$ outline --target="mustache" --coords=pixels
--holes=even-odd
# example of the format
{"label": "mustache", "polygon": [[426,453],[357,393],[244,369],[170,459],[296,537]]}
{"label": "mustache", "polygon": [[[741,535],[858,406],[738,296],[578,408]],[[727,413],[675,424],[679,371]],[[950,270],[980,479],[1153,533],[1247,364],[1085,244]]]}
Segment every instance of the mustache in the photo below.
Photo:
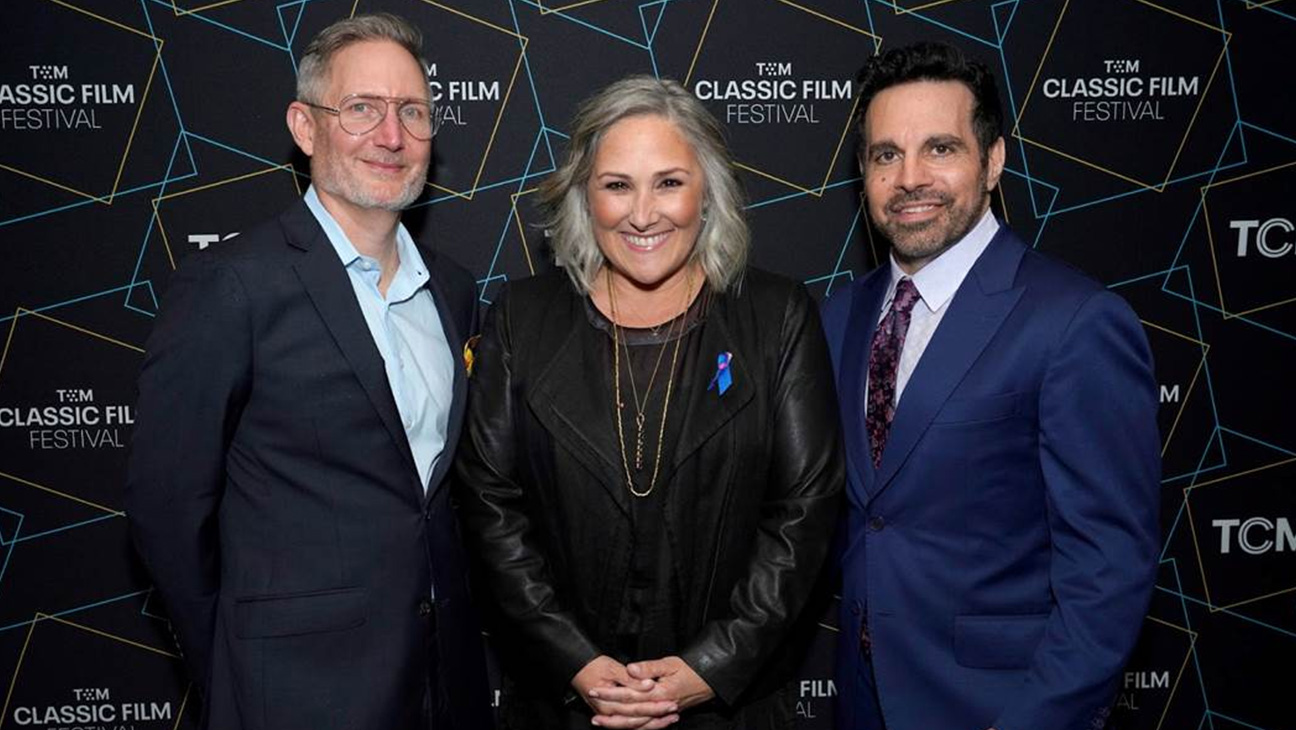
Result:
{"label": "mustache", "polygon": [[887,209],[894,210],[903,206],[917,204],[928,204],[947,205],[952,202],[952,197],[947,193],[936,191],[916,191],[893,196],[887,203]]}

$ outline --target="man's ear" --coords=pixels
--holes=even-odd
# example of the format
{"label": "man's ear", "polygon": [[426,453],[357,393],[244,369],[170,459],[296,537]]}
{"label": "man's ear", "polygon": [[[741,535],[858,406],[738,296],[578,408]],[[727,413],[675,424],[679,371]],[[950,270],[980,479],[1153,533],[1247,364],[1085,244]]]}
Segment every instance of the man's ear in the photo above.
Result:
{"label": "man's ear", "polygon": [[1006,148],[1004,139],[1001,135],[992,144],[988,152],[986,180],[987,192],[995,189],[999,181],[1005,165]]}
{"label": "man's ear", "polygon": [[310,108],[300,101],[294,101],[288,105],[286,113],[286,122],[289,130],[296,144],[303,153],[309,157],[313,155],[314,137],[318,130]]}

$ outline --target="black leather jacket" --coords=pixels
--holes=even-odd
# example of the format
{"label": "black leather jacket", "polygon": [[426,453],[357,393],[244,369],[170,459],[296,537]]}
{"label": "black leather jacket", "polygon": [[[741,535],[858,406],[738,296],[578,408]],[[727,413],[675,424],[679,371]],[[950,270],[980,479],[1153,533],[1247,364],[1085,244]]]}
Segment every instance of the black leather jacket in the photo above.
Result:
{"label": "black leather jacket", "polygon": [[[844,479],[832,369],[815,305],[801,285],[758,270],[748,270],[739,291],[713,297],[702,325],[700,355],[684,362],[677,377],[695,379],[688,401],[671,404],[675,451],[663,457],[657,489],[667,489],[666,520],[679,588],[679,654],[729,706],[745,701],[745,692],[787,637],[820,572],[838,514]],[[615,627],[630,553],[629,500],[613,418],[607,334],[589,326],[584,301],[560,270],[510,284],[491,307],[475,357],[469,411],[456,466],[456,486],[469,552],[474,555],[502,618],[496,648],[523,661],[527,681],[560,698],[575,673],[605,649]],[[715,372],[717,352],[732,352],[733,384],[723,396],[705,386]]]}

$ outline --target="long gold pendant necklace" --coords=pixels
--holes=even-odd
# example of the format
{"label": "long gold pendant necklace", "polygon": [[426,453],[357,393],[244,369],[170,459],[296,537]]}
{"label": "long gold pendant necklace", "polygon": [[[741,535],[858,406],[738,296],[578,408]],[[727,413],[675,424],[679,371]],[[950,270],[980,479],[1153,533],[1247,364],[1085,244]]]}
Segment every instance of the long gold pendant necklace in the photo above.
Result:
{"label": "long gold pendant necklace", "polygon": [[[619,332],[619,318],[610,270],[606,271],[606,281],[612,318],[613,332],[615,400],[619,445],[628,488],[634,497],[646,497],[653,491],[658,477],[664,439],[664,433],[679,351],[683,338],[684,316],[678,317],[680,324],[672,357],[663,405],[653,469],[647,490],[642,491],[636,490],[626,446],[623,419],[624,402],[622,398],[620,356],[622,348],[626,353],[628,374],[630,379],[636,414],[635,470],[643,469],[643,435],[648,403],[663,355],[674,327],[674,320],[669,324],[666,331],[666,338],[661,347],[642,401],[639,398],[629,357],[628,343],[623,341]],[[687,274],[683,307],[686,312],[692,286],[692,271]]]}

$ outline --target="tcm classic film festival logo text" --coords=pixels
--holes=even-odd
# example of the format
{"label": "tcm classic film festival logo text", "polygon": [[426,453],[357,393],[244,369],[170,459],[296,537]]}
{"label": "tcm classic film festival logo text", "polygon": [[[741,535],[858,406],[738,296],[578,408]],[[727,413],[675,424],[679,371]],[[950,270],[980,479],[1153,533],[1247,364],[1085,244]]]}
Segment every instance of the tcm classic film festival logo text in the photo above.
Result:
{"label": "tcm classic film festival logo text", "polygon": [[1197,96],[1203,87],[1200,76],[1175,76],[1145,75],[1141,73],[1142,65],[1141,59],[1107,59],[1101,61],[1103,74],[1090,77],[1050,77],[1043,80],[1040,90],[1046,99],[1070,101],[1071,120],[1079,122],[1139,121],[1163,121],[1167,118],[1162,108],[1162,100]]}
{"label": "tcm classic film festival logo text", "polygon": [[465,108],[465,103],[472,104],[486,102],[498,104],[501,100],[501,83],[497,80],[490,81],[463,79],[450,80],[439,78],[438,63],[427,64],[426,70],[432,102],[437,105],[437,112],[443,126],[470,126],[472,105]]}
{"label": "tcm classic film festival logo text", "polygon": [[111,448],[123,448],[128,441],[126,429],[134,423],[133,407],[128,404],[102,404],[95,401],[94,390],[89,388],[61,388],[53,391],[53,401],[45,405],[29,406],[0,406],[0,431],[26,429],[28,447],[34,450],[49,450]]}
{"label": "tcm classic film festival logo text", "polygon": [[693,83],[693,93],[703,102],[725,102],[723,119],[729,124],[782,124],[787,125],[820,124],[822,118],[816,102],[850,100],[853,95],[853,82],[833,79],[794,77],[793,63],[784,61],[762,61],[754,64],[755,77],[739,79],[702,79]]}
{"label": "tcm classic film festival logo text", "polygon": [[0,84],[0,131],[78,130],[99,130],[104,128],[98,113],[104,107],[133,106],[137,99],[135,84],[83,83],[72,83],[68,65],[37,65],[26,66],[30,81]]}
{"label": "tcm classic film festival logo text", "polygon": [[171,702],[114,702],[108,688],[77,688],[71,690],[72,702],[59,705],[19,706],[12,710],[10,717],[14,726],[34,730],[137,730],[141,728],[172,727],[176,718]]}

